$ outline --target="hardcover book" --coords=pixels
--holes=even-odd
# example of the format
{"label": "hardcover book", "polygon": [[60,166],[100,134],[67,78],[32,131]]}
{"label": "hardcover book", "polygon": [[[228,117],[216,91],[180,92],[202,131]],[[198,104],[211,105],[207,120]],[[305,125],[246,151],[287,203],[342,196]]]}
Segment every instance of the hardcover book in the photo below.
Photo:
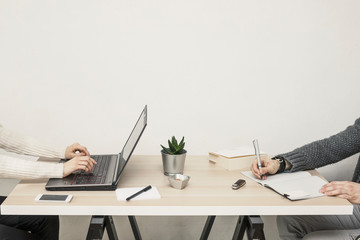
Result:
{"label": "hardcover book", "polygon": [[254,150],[252,147],[237,147],[239,148],[229,149],[213,152],[209,152],[209,161],[212,163],[224,168],[228,170],[246,170],[250,169],[251,164],[256,158]]}

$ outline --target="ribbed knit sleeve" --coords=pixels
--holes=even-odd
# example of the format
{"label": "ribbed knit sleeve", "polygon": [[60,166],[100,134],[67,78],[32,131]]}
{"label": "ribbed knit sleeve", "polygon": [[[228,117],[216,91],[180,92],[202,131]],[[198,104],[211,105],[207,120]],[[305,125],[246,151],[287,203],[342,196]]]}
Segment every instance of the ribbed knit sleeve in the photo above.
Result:
{"label": "ribbed knit sleeve", "polygon": [[[61,178],[63,175],[63,163],[50,163],[29,161],[6,155],[0,155],[0,177],[24,179],[31,178]],[[36,140],[35,139],[12,132],[4,128],[0,124],[0,148],[10,152],[26,155],[51,158],[65,158],[65,148],[57,148],[51,147]]]}
{"label": "ribbed knit sleeve", "polygon": [[2,127],[0,123],[0,148],[4,149],[4,150],[20,154],[27,155],[42,157],[53,158],[65,158],[65,152],[66,148],[57,148],[49,146],[38,141],[30,137],[24,136],[8,130]]}
{"label": "ribbed knit sleeve", "polygon": [[5,155],[0,155],[0,177],[7,178],[27,179],[44,178],[63,178],[63,164],[61,163],[36,162],[27,160],[19,159],[18,158]]}
{"label": "ribbed knit sleeve", "polygon": [[355,123],[348,127],[343,131],[337,134],[324,139],[313,142],[296,149],[290,152],[277,155],[283,157],[292,164],[291,172],[302,170],[305,170],[317,168],[340,161],[357,153],[360,152],[360,118],[355,121]]}

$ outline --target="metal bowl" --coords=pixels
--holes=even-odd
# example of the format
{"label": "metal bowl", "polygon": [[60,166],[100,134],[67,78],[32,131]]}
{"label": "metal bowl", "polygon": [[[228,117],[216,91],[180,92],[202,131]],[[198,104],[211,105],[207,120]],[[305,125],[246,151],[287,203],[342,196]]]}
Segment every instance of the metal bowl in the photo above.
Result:
{"label": "metal bowl", "polygon": [[170,175],[168,178],[169,181],[171,186],[177,189],[181,189],[185,188],[190,179],[190,177],[186,175],[178,174],[173,174],[175,175]]}

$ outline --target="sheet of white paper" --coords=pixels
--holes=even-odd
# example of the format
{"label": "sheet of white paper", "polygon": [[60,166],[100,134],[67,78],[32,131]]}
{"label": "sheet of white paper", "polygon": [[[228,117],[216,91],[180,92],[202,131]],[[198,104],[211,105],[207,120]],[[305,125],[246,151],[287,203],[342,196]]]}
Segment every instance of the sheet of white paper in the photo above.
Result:
{"label": "sheet of white paper", "polygon": [[[213,152],[214,153],[223,156],[231,158],[232,157],[247,156],[256,154],[255,153],[255,151],[253,147],[251,146],[241,146],[239,147],[232,148],[228,149],[225,149]],[[262,150],[261,153],[262,154],[263,154]]]}
{"label": "sheet of white paper", "polygon": [[[127,198],[139,191],[145,188],[146,187],[135,187],[133,188],[119,188],[115,191],[116,195],[118,201],[126,201],[126,197]],[[133,201],[148,199],[160,199],[161,197],[156,187],[152,186],[153,187],[149,190],[137,196],[130,200]]]}

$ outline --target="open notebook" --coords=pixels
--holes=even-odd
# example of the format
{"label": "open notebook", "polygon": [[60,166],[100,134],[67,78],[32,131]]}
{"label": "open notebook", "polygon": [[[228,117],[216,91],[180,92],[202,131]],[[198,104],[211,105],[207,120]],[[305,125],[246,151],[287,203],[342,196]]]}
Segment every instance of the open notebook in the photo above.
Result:
{"label": "open notebook", "polygon": [[264,186],[269,188],[291,200],[299,200],[318,197],[325,195],[319,192],[320,188],[327,183],[326,181],[317,176],[312,176],[309,172],[305,171],[296,172],[292,173],[284,173],[273,175],[269,175],[266,180],[261,180],[256,178],[251,171],[245,171],[247,172],[242,172],[242,174]]}

